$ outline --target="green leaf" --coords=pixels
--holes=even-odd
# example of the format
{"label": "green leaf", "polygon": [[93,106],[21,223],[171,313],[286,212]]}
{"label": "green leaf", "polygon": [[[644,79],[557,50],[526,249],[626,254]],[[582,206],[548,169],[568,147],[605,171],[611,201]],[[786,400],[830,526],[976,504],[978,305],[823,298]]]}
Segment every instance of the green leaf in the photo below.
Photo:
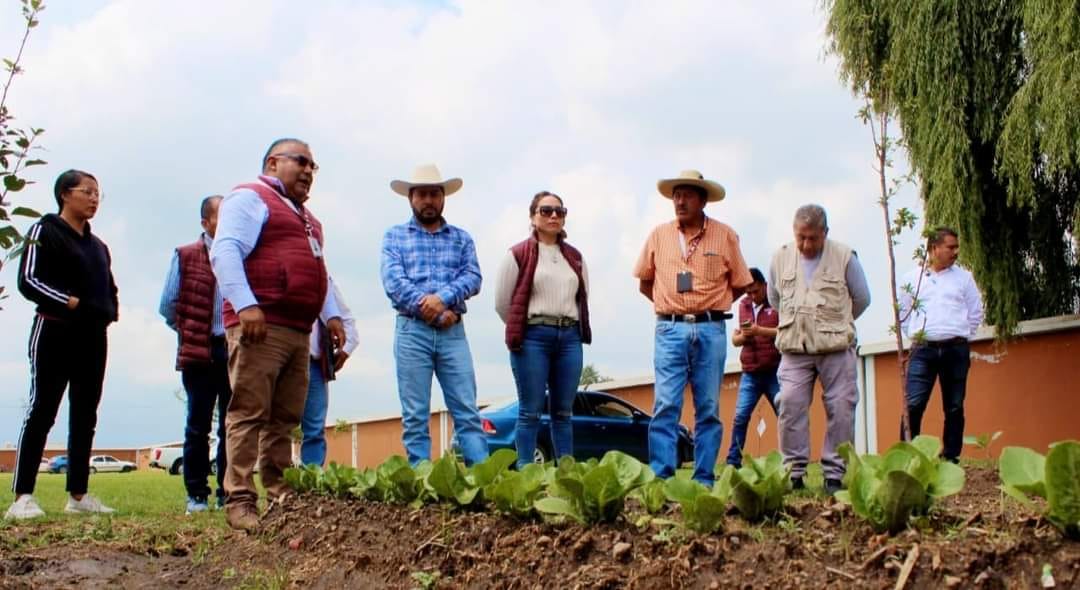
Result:
{"label": "green leaf", "polygon": [[13,174],[8,175],[3,177],[3,183],[6,190],[13,192],[19,192],[27,185],[27,181],[19,178]]}
{"label": "green leaf", "polygon": [[911,441],[911,445],[920,451],[926,459],[935,459],[941,454],[942,446],[940,439],[927,435],[918,435]]}
{"label": "green leaf", "polygon": [[1045,466],[1047,499],[1048,507],[1047,518],[1069,537],[1075,539],[1080,539],[1080,442],[1069,441],[1055,444],[1048,453]]}
{"label": "green leaf", "polygon": [[665,487],[665,482],[660,479],[654,479],[643,486],[638,488],[629,494],[638,499],[649,514],[657,514],[662,510],[666,502]]}
{"label": "green leaf", "polygon": [[686,480],[674,478],[669,478],[664,483],[664,492],[667,498],[673,501],[681,504],[691,502],[699,495],[710,491],[702,484],[693,480]]}
{"label": "green leaf", "polygon": [[698,496],[690,503],[682,505],[685,525],[692,530],[704,534],[712,534],[721,528],[726,510],[726,503],[713,495],[706,493]]}
{"label": "green leaf", "polygon": [[999,472],[1003,484],[1020,492],[1046,498],[1047,493],[1044,481],[1046,477],[1046,457],[1033,450],[1022,447],[1007,447],[1002,451],[999,461]]}
{"label": "green leaf", "polygon": [[906,528],[909,519],[913,511],[918,507],[925,504],[926,496],[922,484],[908,473],[901,471],[891,471],[886,475],[883,485],[879,486],[873,502],[880,506],[881,514],[880,530],[886,530],[891,534],[895,534]]}
{"label": "green leaf", "polygon": [[961,467],[948,461],[940,461],[936,467],[935,476],[928,490],[929,495],[936,499],[942,498],[960,492],[964,486],[965,482],[965,472]]}
{"label": "green leaf", "polygon": [[15,208],[11,211],[11,215],[16,216],[20,216],[32,218],[37,218],[41,217],[41,214],[35,210],[27,207],[20,206]]}
{"label": "green leaf", "polygon": [[23,167],[29,167],[33,166],[44,165],[48,163],[44,160],[38,159],[31,159],[24,162]]}
{"label": "green leaf", "polygon": [[567,517],[581,524],[586,524],[584,516],[580,510],[575,505],[563,498],[551,497],[546,497],[535,501],[534,506],[538,511],[542,513]]}
{"label": "green leaf", "polygon": [[494,481],[497,477],[515,463],[517,458],[517,454],[514,450],[508,449],[499,449],[487,457],[483,462],[475,464],[470,468],[470,473],[476,485],[483,487],[488,485]]}

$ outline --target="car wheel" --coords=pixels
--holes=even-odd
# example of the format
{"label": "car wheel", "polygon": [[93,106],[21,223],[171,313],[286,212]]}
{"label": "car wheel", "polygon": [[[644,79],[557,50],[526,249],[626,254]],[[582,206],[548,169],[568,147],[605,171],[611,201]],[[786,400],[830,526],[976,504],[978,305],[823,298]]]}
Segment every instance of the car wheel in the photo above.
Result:
{"label": "car wheel", "polygon": [[67,468],[66,466],[62,466],[57,469],[57,473],[64,474],[68,473],[67,472]]}
{"label": "car wheel", "polygon": [[179,457],[173,464],[169,470],[170,475],[183,475],[183,459]]}
{"label": "car wheel", "polygon": [[92,474],[96,474],[97,472],[97,471],[96,467],[91,466],[89,469],[89,473]]}
{"label": "car wheel", "polygon": [[552,460],[552,452],[543,446],[541,445],[537,445],[534,450],[533,457],[533,462],[539,464],[543,464]]}
{"label": "car wheel", "polygon": [[217,474],[217,462],[216,460],[212,460],[211,462],[210,460],[210,474],[216,476]]}
{"label": "car wheel", "polygon": [[124,466],[121,471],[122,473],[126,473],[131,471],[133,469],[129,466]]}

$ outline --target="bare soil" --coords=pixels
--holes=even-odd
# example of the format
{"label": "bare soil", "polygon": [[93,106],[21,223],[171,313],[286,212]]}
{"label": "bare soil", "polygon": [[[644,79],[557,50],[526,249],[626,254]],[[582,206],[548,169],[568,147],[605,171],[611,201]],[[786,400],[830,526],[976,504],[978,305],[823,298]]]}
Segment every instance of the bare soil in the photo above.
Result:
{"label": "bare soil", "polygon": [[[259,534],[225,533],[210,551],[193,543],[175,545],[169,554],[152,555],[132,547],[119,550],[101,546],[77,552],[57,546],[0,555],[0,588],[74,587],[169,588],[261,587],[366,588],[893,588],[908,563],[907,588],[1039,588],[1043,564],[1050,564],[1058,588],[1080,588],[1080,543],[1064,540],[1055,529],[1001,496],[995,469],[968,468],[966,489],[917,522],[914,528],[894,537],[877,535],[847,509],[814,495],[793,497],[785,515],[772,523],[748,524],[732,514],[723,533],[701,536],[668,526],[634,526],[642,512],[631,506],[626,519],[612,525],[588,527],[516,521],[503,516],[430,506],[419,510],[362,501],[310,496],[295,497],[268,510]],[[677,512],[664,517],[677,521]]]}

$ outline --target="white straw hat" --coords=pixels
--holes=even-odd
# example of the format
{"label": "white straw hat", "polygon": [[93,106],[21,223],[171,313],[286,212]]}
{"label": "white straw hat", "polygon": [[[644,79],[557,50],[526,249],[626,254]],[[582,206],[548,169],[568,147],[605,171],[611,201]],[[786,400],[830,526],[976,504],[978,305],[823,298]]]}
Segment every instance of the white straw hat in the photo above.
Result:
{"label": "white straw hat", "polygon": [[673,192],[675,187],[685,185],[695,186],[701,188],[706,191],[707,202],[714,202],[724,200],[726,192],[722,185],[714,181],[706,180],[700,172],[692,169],[681,171],[677,178],[662,179],[657,182],[657,186],[660,193],[665,197],[670,199],[673,198]]}
{"label": "white straw hat", "polygon": [[433,164],[418,165],[414,170],[410,181],[398,180],[393,180],[390,184],[391,189],[398,194],[408,197],[411,188],[422,186],[439,186],[443,188],[444,195],[448,196],[458,191],[463,186],[463,181],[459,178],[452,178],[443,180],[437,167]]}

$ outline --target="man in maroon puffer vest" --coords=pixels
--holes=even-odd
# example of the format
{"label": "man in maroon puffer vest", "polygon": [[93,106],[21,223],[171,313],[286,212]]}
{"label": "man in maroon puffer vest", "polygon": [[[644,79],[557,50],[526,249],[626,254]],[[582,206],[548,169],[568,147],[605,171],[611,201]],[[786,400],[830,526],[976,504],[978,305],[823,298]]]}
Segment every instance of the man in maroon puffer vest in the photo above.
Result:
{"label": "man in maroon puffer vest", "polygon": [[233,394],[226,417],[228,464],[225,481],[227,495],[226,520],[232,528],[252,531],[258,527],[257,492],[253,477],[256,461],[269,498],[276,500],[288,491],[282,472],[291,464],[291,431],[299,425],[307,395],[310,359],[309,334],[316,319],[324,316],[334,348],[344,347],[346,336],[335,298],[329,293],[321,224],[305,206],[317,167],[307,143],[290,138],[274,141],[263,158],[263,172],[255,182],[238,186],[222,203],[217,237],[211,252],[211,264],[225,300],[223,312],[229,351],[229,375]]}
{"label": "man in maroon puffer vest", "polygon": [[762,394],[775,412],[779,385],[777,372],[781,356],[774,343],[779,317],[777,310],[770,306],[767,297],[767,285],[763,274],[758,268],[751,268],[750,273],[753,279],[739,305],[739,327],[733,334],[732,341],[733,345],[742,347],[741,355],[742,373],[732,429],[732,437],[726,463],[740,468],[749,420]]}

